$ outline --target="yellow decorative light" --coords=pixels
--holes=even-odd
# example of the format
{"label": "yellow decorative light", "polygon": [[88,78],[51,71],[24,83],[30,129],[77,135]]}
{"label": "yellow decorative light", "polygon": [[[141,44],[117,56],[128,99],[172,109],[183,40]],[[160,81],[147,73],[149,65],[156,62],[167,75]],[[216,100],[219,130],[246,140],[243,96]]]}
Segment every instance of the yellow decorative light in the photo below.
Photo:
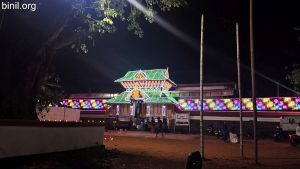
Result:
{"label": "yellow decorative light", "polygon": [[288,104],[288,107],[293,108],[294,108],[296,104],[295,103],[294,101],[290,101]]}
{"label": "yellow decorative light", "polygon": [[288,102],[291,101],[291,97],[284,97],[284,102]]}
{"label": "yellow decorative light", "polygon": [[227,103],[231,101],[230,99],[224,99],[224,103]]}
{"label": "yellow decorative light", "polygon": [[206,100],[207,104],[208,104],[213,101],[212,99],[208,99]]}
{"label": "yellow decorative light", "polygon": [[246,99],[242,99],[242,101],[245,105],[247,102],[250,102],[250,99],[248,98],[244,98]]}
{"label": "yellow decorative light", "polygon": [[233,103],[234,102],[229,102],[227,105],[228,108],[230,109],[234,106]]}
{"label": "yellow decorative light", "polygon": [[139,73],[135,75],[135,78],[138,79],[144,79],[145,78],[145,74],[143,73]]}
{"label": "yellow decorative light", "polygon": [[274,106],[273,102],[269,102],[268,104],[267,102],[267,107],[270,108],[272,108]]}
{"label": "yellow decorative light", "polygon": [[213,102],[209,103],[209,107],[212,108],[216,107],[215,106],[215,104],[216,103]]}
{"label": "yellow decorative light", "polygon": [[186,101],[183,99],[179,99],[179,103],[184,103]]}
{"label": "yellow decorative light", "polygon": [[248,102],[246,105],[247,108],[252,109],[253,109],[253,103],[252,102]]}
{"label": "yellow decorative light", "polygon": [[270,98],[264,98],[261,100],[265,103],[270,101]]}

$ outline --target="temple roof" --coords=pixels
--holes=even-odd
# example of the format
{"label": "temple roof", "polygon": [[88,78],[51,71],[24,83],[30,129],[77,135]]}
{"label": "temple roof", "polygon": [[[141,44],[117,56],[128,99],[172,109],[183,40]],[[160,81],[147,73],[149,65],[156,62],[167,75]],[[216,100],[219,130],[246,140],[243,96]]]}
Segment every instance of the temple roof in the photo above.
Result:
{"label": "temple roof", "polygon": [[[143,102],[144,103],[170,103],[179,104],[177,100],[170,96],[169,95],[168,93],[153,91],[148,91],[144,94],[148,96],[147,97]],[[130,98],[128,97],[132,94],[131,93],[130,91],[126,91],[119,94],[119,95],[111,99],[107,100],[107,102],[108,104],[121,103],[129,104],[130,102]]]}
{"label": "temple roof", "polygon": [[[126,73],[123,77],[116,80],[114,81],[117,82],[132,81],[149,80],[168,80],[175,85],[177,85],[174,82],[169,79],[169,74],[168,69],[153,69],[151,70],[144,70],[130,71]],[[138,76],[139,74],[143,76]]]}

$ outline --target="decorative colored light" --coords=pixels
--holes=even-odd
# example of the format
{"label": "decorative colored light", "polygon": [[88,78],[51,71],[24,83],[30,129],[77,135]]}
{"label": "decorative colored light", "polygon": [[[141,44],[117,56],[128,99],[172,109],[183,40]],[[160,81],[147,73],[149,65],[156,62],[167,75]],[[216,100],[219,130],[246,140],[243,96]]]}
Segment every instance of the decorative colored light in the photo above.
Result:
{"label": "decorative colored light", "polygon": [[186,101],[183,99],[179,99],[179,103],[184,103]]}
{"label": "decorative colored light", "polygon": [[284,97],[284,102],[288,102],[291,101],[291,97]]}
{"label": "decorative colored light", "polygon": [[252,102],[248,102],[246,105],[246,106],[248,109],[252,109],[253,107],[253,103]]}
{"label": "decorative colored light", "polygon": [[269,102],[270,100],[270,98],[264,98],[261,100],[265,103]]}
{"label": "decorative colored light", "polygon": [[[300,97],[279,97],[277,98],[257,98],[257,110],[262,111],[272,110],[276,111],[285,110],[300,110]],[[66,99],[60,102],[60,103],[66,107],[84,109],[97,109],[104,110],[110,106],[106,104],[106,100],[98,99]],[[229,110],[234,111],[239,110],[240,105],[239,104],[239,100],[235,98],[231,99],[204,99],[203,108],[205,110],[216,111]],[[199,99],[178,99],[179,104],[178,107],[183,110],[189,110],[196,111],[200,110],[201,102],[200,104]],[[253,106],[252,102],[250,98],[244,98],[243,100],[242,109],[248,111],[252,110]]]}
{"label": "decorative colored light", "polygon": [[[298,97],[280,97],[276,98],[257,98],[256,102],[257,104],[257,110],[262,111],[272,110],[276,111],[285,110],[300,110],[300,98]],[[203,102],[204,110],[215,110],[219,111],[226,110],[239,110],[240,104],[239,105],[239,100],[235,98],[234,99],[230,99],[226,98],[228,99],[204,99],[204,104]],[[200,106],[201,104],[198,99],[180,99],[178,100],[181,106],[184,105],[183,110],[200,110]],[[253,110],[253,104],[250,98],[244,98],[243,100],[242,109],[247,111]]]}
{"label": "decorative colored light", "polygon": [[233,103],[231,102],[230,101],[227,105],[227,106],[230,110],[233,106]]}
{"label": "decorative colored light", "polygon": [[212,99],[206,99],[206,102],[209,103],[213,101]]}
{"label": "decorative colored light", "polygon": [[224,103],[227,103],[232,101],[229,99],[224,99]]}
{"label": "decorative colored light", "polygon": [[273,102],[268,102],[267,104],[267,108],[272,108],[274,106]]}
{"label": "decorative colored light", "polygon": [[103,104],[107,101],[104,99],[105,100],[99,99],[79,99],[81,100],[73,99],[67,99],[69,100],[64,100],[61,102],[63,105],[64,106],[72,108],[87,109],[104,109],[108,106],[107,105],[103,106]]}
{"label": "decorative colored light", "polygon": [[213,102],[212,101],[209,105],[209,108],[213,108],[212,109],[217,105]]}
{"label": "decorative colored light", "polygon": [[288,107],[293,108],[294,108],[296,104],[295,103],[294,101],[290,101],[288,104]]}

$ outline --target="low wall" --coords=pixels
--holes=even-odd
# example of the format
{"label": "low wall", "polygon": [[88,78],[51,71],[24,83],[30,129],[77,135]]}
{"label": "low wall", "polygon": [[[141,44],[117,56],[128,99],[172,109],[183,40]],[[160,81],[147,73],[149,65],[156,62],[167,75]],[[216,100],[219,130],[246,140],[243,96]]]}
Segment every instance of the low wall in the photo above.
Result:
{"label": "low wall", "polygon": [[25,124],[21,122],[15,124],[8,122],[0,123],[0,158],[13,157],[18,156],[38,154],[55,152],[71,150],[79,149],[103,144],[103,140],[104,128],[103,124],[95,124],[73,123],[65,123],[45,122],[32,122],[34,123],[25,122]]}
{"label": "low wall", "polygon": [[63,107],[48,107],[48,108],[39,113],[38,112],[38,117],[40,121],[75,121],[75,122],[80,120],[80,109],[75,109]]}

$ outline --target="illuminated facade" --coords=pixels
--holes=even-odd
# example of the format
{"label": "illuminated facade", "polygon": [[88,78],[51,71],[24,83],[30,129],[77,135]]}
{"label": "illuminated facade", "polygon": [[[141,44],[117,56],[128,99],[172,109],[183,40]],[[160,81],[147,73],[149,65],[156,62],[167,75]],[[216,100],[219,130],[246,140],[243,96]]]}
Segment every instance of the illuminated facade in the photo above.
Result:
{"label": "illuminated facade", "polygon": [[174,111],[174,105],[178,105],[179,103],[175,98],[171,96],[169,90],[177,85],[173,81],[169,79],[169,74],[168,69],[155,69],[151,70],[146,70],[130,71],[126,73],[124,77],[123,77],[114,81],[121,84],[126,90],[115,97],[111,99],[107,100],[107,104],[111,105],[111,112],[116,115],[123,116],[138,116],[142,117],[163,116],[171,116]]}
{"label": "illuminated facade", "polygon": [[[114,81],[119,83],[124,87],[124,91],[120,93],[101,93],[79,94],[74,94],[68,99],[64,99],[61,103],[63,106],[77,109],[81,109],[81,119],[87,119],[108,118],[117,116],[125,121],[133,117],[139,117],[143,118],[150,117],[167,117],[168,120],[174,120],[175,113],[189,113],[191,116],[191,120],[196,120],[199,116],[200,105],[199,96],[199,84],[189,84],[177,85],[170,79],[168,69],[154,69],[152,70],[140,70],[128,72],[121,78]],[[217,119],[222,120],[238,120],[240,107],[238,98],[232,98],[235,94],[235,83],[212,83],[210,84],[204,84],[204,101],[203,105],[205,118],[211,120]],[[266,118],[261,120],[265,120],[269,122],[278,122],[282,116],[296,115],[300,115],[300,97],[268,97],[266,98],[257,98],[256,103],[259,118]],[[253,105],[251,98],[243,98],[241,107],[244,112],[244,116],[251,120]]]}

